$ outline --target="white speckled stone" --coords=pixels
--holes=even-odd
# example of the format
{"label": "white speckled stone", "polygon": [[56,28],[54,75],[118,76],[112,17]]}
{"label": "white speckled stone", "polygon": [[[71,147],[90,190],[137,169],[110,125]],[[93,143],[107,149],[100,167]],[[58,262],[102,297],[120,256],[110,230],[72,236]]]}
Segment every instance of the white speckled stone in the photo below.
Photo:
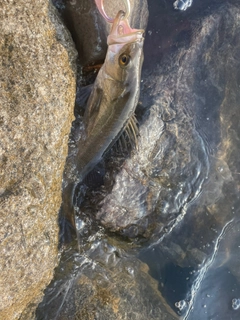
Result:
{"label": "white speckled stone", "polygon": [[67,153],[67,146],[68,136],[73,118],[73,111],[75,96],[75,61],[76,53],[70,36],[60,23],[55,10],[47,0],[32,1],[28,0],[2,0],[0,6],[0,148],[0,291],[0,319],[33,319],[32,313],[42,296],[42,292],[53,276],[53,271],[58,261],[57,257],[58,233],[58,212],[61,202],[61,188],[62,174]]}

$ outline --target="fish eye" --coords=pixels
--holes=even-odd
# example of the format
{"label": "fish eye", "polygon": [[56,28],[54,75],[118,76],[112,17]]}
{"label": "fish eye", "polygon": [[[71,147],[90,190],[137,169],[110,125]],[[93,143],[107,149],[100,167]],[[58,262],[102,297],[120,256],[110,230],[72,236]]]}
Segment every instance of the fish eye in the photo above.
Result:
{"label": "fish eye", "polygon": [[119,64],[121,67],[125,67],[129,64],[130,60],[130,56],[127,54],[124,53],[120,55],[119,58]]}

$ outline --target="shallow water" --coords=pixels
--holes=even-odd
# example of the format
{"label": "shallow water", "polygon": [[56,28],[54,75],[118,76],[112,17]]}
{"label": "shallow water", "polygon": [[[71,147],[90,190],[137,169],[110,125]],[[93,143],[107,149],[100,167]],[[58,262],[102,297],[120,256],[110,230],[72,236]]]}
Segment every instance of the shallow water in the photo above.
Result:
{"label": "shallow water", "polygon": [[[240,232],[239,192],[240,166],[238,158],[240,126],[239,118],[240,85],[239,60],[240,38],[239,7],[236,1],[229,1],[229,7],[222,1],[194,0],[192,6],[185,11],[174,10],[172,1],[149,0],[149,19],[145,45],[145,61],[143,67],[140,103],[137,111],[140,127],[139,150],[132,153],[128,160],[111,158],[111,154],[99,165],[93,178],[86,182],[87,187],[79,191],[78,237],[79,243],[73,241],[62,249],[60,265],[56,270],[55,278],[46,290],[44,299],[37,311],[37,319],[166,319],[211,320],[240,319]],[[139,183],[144,175],[146,184]],[[139,216],[142,220],[138,225]]]}

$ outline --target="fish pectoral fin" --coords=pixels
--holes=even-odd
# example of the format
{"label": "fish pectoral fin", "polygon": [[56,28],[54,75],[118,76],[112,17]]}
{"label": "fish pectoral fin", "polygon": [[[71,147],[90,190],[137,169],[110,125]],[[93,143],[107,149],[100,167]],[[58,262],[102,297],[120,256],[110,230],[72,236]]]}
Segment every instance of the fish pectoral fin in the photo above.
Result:
{"label": "fish pectoral fin", "polygon": [[129,147],[138,149],[138,139],[137,137],[139,136],[138,123],[136,118],[134,114],[133,114],[129,120],[127,122],[121,132],[116,142],[117,142],[116,145],[120,147],[121,152],[125,152],[128,151]]}
{"label": "fish pectoral fin", "polygon": [[87,105],[88,100],[93,89],[93,85],[95,84],[89,84],[91,85],[84,86],[77,90],[76,99],[76,104],[78,108],[81,108],[85,110]]}
{"label": "fish pectoral fin", "polygon": [[138,141],[137,137],[139,136],[138,123],[137,119],[136,118],[134,113],[128,121],[126,125],[125,130],[128,132],[130,143],[133,144],[134,148],[135,146],[137,150],[138,148]]}

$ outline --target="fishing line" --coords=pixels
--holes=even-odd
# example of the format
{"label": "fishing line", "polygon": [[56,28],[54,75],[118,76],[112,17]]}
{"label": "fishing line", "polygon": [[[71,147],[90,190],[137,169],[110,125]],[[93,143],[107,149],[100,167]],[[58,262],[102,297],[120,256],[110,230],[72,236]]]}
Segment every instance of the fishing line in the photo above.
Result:
{"label": "fishing line", "polygon": [[[109,17],[106,13],[104,9],[104,0],[95,0],[95,2],[97,6],[99,11],[106,21],[110,23],[113,23],[114,19]],[[123,0],[124,3],[126,8],[125,17],[126,20],[129,17],[131,8],[130,4],[130,0]]]}

